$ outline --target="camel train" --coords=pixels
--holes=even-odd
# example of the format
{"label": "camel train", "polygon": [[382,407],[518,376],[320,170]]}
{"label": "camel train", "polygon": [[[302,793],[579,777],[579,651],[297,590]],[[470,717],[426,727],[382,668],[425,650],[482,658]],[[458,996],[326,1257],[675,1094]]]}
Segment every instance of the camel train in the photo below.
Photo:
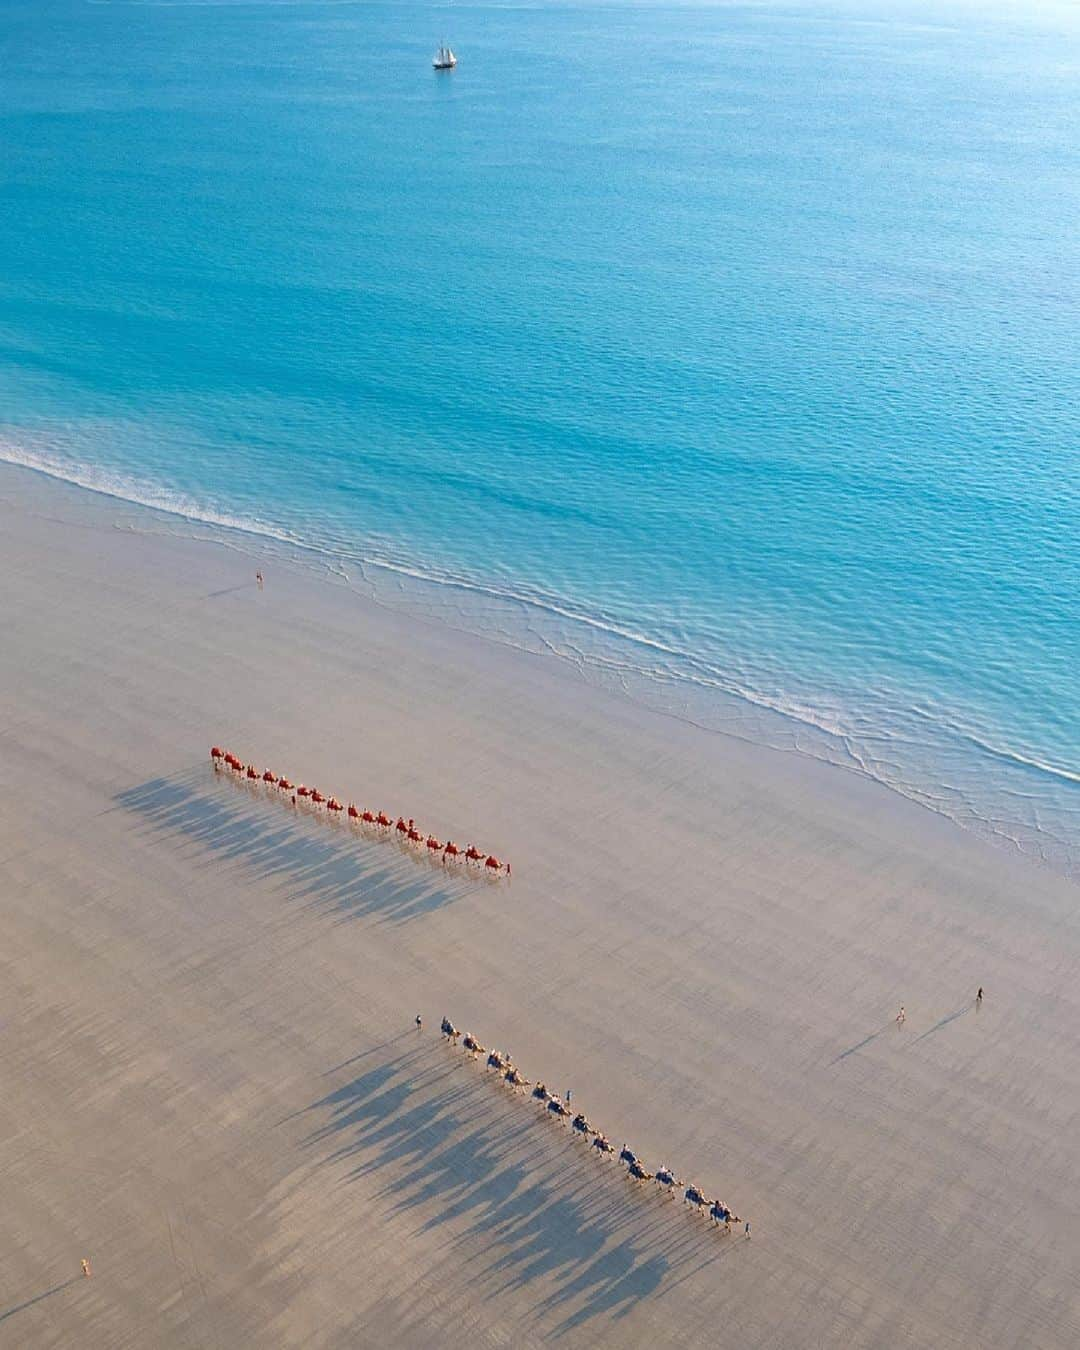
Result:
{"label": "camel train", "polygon": [[283,794],[295,805],[311,805],[317,809],[324,806],[330,818],[345,818],[352,826],[370,827],[385,837],[394,833],[407,848],[424,850],[430,859],[443,865],[462,864],[470,868],[474,866],[493,879],[512,876],[511,864],[470,844],[466,849],[449,840],[442,842],[430,832],[425,835],[412,818],[398,816],[396,823],[382,811],[373,812],[350,803],[346,806],[334,796],[327,797],[318,790],[277,775],[269,769],[259,772],[254,765],[245,763],[231,752],[215,745],[209,750],[214,771],[226,770],[233,776],[250,783],[262,783],[267,790]]}
{"label": "camel train", "polygon": [[[498,1077],[512,1088],[532,1089],[529,1095],[558,1120],[569,1119],[572,1132],[590,1143],[592,1148],[601,1155],[616,1154],[615,1148],[604,1134],[595,1128],[582,1111],[573,1115],[570,1107],[556,1094],[550,1092],[542,1081],[532,1082],[523,1076],[513,1064],[509,1052],[486,1049],[471,1032],[463,1034],[445,1015],[441,1021],[441,1035],[450,1044],[457,1045],[458,1041],[473,1060],[485,1055],[485,1070],[495,1070]],[[713,1225],[731,1232],[731,1224],[742,1222],[730,1208],[717,1199],[710,1199],[700,1187],[680,1180],[671,1168],[662,1163],[655,1172],[649,1171],[640,1157],[625,1144],[617,1153],[618,1161],[626,1165],[628,1179],[640,1182],[652,1181],[670,1196],[682,1189],[684,1202],[699,1214],[707,1213]]]}

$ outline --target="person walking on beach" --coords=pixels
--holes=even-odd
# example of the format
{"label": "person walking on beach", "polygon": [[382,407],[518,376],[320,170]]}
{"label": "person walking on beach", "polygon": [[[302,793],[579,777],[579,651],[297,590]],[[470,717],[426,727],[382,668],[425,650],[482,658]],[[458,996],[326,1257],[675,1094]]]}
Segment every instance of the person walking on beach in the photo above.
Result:
{"label": "person walking on beach", "polygon": [[981,1006],[983,999],[983,988],[980,986],[978,989],[975,1002],[977,1007]]}
{"label": "person walking on beach", "polygon": [[81,1261],[82,1274],[84,1278],[90,1278],[92,1273],[89,1259],[83,1258]]}
{"label": "person walking on beach", "polygon": [[421,1015],[417,1012],[415,1019],[415,1024],[418,1031],[422,1029],[422,1019]]}
{"label": "person walking on beach", "polygon": [[263,577],[261,570],[256,572],[256,579],[258,588],[262,591],[264,583]]}
{"label": "person walking on beach", "polygon": [[897,1025],[902,1025],[906,1020],[906,1014],[904,1005],[901,1005],[895,1020],[896,1020]]}
{"label": "person walking on beach", "polygon": [[751,1226],[749,1221],[746,1221],[744,1231],[746,1240],[750,1240],[751,1232]]}
{"label": "person walking on beach", "polygon": [[565,1098],[567,1106],[569,1106],[571,1102],[572,1098],[572,1091],[569,1089],[566,1090]]}

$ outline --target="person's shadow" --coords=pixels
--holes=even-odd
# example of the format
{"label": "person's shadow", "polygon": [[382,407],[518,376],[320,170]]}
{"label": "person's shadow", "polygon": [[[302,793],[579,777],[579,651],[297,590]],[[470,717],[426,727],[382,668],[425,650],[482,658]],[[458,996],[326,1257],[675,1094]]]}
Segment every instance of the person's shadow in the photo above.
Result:
{"label": "person's shadow", "polygon": [[911,1044],[917,1044],[973,1010],[978,1011],[979,1005],[974,1001],[964,1005],[941,1019],[925,1032],[914,1040]]}
{"label": "person's shadow", "polygon": [[75,1276],[68,1280],[50,1289],[8,1309],[0,1313],[0,1323],[1,1323],[32,1306],[55,1295],[74,1284],[78,1283],[81,1277]]}
{"label": "person's shadow", "polygon": [[858,1052],[880,1037],[890,1024],[885,1024],[839,1054],[830,1063],[828,1067],[832,1067]]}

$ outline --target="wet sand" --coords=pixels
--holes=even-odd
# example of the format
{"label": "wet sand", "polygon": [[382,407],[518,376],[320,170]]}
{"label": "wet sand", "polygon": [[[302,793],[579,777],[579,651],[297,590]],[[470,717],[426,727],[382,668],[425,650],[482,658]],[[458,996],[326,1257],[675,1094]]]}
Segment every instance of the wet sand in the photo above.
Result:
{"label": "wet sand", "polygon": [[[1080,909],[1076,887],[845,771],[704,732],[590,688],[559,665],[391,613],[330,580],[267,560],[244,538],[187,537],[155,515],[8,467],[0,468],[0,755],[8,785],[0,804],[0,1290],[0,1347],[675,1345],[770,1347],[1075,1347],[1080,1341]],[[514,878],[496,885],[429,866],[212,775],[205,754],[212,740],[319,787],[510,857]],[[444,1012],[563,1093],[609,1134],[724,1199],[753,1224],[753,1241],[725,1235],[604,1161],[437,1036]]]}

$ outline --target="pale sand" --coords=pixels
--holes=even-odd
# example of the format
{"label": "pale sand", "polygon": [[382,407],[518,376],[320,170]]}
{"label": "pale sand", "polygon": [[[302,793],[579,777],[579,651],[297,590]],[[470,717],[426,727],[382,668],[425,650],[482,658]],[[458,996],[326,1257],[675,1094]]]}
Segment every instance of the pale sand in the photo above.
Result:
{"label": "pale sand", "polygon": [[[0,1345],[97,1347],[691,1345],[754,1347],[1076,1347],[1080,1342],[1080,926],[1076,888],[845,772],[702,732],[588,688],[557,665],[387,613],[330,582],[274,566],[259,594],[253,557],[221,544],[154,535],[157,518],[8,467],[0,471],[0,752],[7,788],[0,802]],[[510,886],[455,879],[215,779],[204,756],[212,738],[288,773],[508,854],[516,872]],[[443,1012],[579,1103],[608,1133],[725,1198],[753,1222],[753,1241],[720,1236],[678,1203],[641,1190],[437,1037]]]}

